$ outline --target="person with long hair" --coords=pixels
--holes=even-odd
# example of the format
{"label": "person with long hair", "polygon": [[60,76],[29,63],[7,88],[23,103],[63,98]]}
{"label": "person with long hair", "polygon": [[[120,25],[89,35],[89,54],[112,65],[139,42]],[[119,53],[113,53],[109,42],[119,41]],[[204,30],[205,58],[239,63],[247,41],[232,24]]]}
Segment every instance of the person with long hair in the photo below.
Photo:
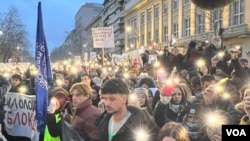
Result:
{"label": "person with long hair", "polygon": [[93,86],[92,87],[92,104],[97,107],[98,107],[98,103],[100,102],[100,95],[99,94],[100,86],[95,85]]}
{"label": "person with long hair", "polygon": [[178,122],[182,122],[183,120],[184,115],[186,114],[186,110],[188,107],[188,93],[186,87],[184,87],[184,84],[172,85],[170,85],[166,84],[161,90],[160,99],[156,105],[154,111],[154,117],[155,121],[159,127],[161,127],[166,123],[172,121]]}
{"label": "person with long hair", "polygon": [[159,132],[157,141],[190,141],[190,139],[188,135],[187,131],[184,126],[180,123],[172,121],[170,122],[169,122],[165,124],[164,125],[160,130],[160,132]]}

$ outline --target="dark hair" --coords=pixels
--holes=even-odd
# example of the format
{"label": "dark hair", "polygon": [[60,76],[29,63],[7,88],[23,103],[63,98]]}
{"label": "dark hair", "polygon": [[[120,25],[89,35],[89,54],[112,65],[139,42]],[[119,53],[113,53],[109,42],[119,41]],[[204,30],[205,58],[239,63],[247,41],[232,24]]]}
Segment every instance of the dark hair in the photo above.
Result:
{"label": "dark hair", "polygon": [[228,77],[228,75],[226,73],[222,72],[214,74],[214,76],[217,76],[223,79],[224,78]]}
{"label": "dark hair", "polygon": [[141,87],[143,85],[141,84],[146,84],[149,88],[153,88],[157,86],[156,85],[152,77],[146,76],[148,77],[141,78],[141,80],[139,80],[139,85],[137,86]]}
{"label": "dark hair", "polygon": [[11,77],[11,79],[17,79],[21,81],[22,81],[22,79],[21,75],[17,74],[13,74]]}
{"label": "dark hair", "polygon": [[86,76],[91,79],[90,75],[88,73],[84,73],[79,76],[82,77]]}
{"label": "dark hair", "polygon": [[128,95],[130,92],[128,87],[124,80],[115,78],[113,78],[108,80],[103,84],[103,85],[101,89],[101,94],[124,94]]}
{"label": "dark hair", "polygon": [[93,88],[92,93],[94,89],[95,90],[97,94],[97,99],[95,100],[92,99],[92,104],[97,107],[100,100],[100,96],[99,92],[100,90],[100,86],[94,85],[92,86],[92,90]]}
{"label": "dark hair", "polygon": [[161,128],[159,133],[158,136],[158,141],[163,141],[161,140],[165,137],[171,137],[178,141],[190,141],[190,139],[188,135],[188,133],[184,126],[180,123],[172,121],[168,122]]}
{"label": "dark hair", "polygon": [[199,76],[196,76],[192,77],[190,82],[192,86],[200,86],[201,85],[200,78]]}
{"label": "dark hair", "polygon": [[215,81],[215,77],[213,75],[207,74],[205,75],[203,75],[200,80],[201,84],[203,84],[205,82],[210,82]]}

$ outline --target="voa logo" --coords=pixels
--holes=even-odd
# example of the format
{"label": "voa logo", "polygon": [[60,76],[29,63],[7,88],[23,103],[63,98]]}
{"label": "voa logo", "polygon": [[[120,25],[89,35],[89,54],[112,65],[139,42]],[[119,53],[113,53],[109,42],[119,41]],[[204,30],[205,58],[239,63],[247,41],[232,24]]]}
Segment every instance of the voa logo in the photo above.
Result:
{"label": "voa logo", "polygon": [[231,136],[246,136],[246,133],[244,129],[226,129],[227,135],[229,136],[233,135]]}

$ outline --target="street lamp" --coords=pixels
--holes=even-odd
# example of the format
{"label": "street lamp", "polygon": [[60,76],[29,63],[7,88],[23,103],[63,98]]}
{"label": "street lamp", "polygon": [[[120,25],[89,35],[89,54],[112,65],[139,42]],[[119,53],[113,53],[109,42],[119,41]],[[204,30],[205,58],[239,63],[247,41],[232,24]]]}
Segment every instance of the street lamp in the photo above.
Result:
{"label": "street lamp", "polygon": [[88,49],[86,44],[83,44],[84,50],[84,56],[83,54],[84,60],[88,60],[89,53],[89,49]]}
{"label": "street lamp", "polygon": [[4,35],[3,34],[3,31],[0,30],[0,36]]}

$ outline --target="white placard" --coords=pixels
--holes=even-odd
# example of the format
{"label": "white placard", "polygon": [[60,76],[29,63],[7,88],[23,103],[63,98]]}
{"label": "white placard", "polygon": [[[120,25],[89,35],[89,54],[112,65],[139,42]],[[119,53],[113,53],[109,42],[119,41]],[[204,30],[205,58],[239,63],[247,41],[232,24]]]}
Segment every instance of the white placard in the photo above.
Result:
{"label": "white placard", "polygon": [[32,139],[30,140],[32,141],[37,141],[39,138],[39,133],[37,130],[36,108],[36,100],[35,96],[33,96],[17,93],[13,93],[9,92],[3,97],[5,97],[5,101],[4,106],[5,116],[4,120],[5,128],[8,134],[14,136],[24,136]]}
{"label": "white placard", "polygon": [[98,28],[92,28],[93,45],[94,48],[113,48],[115,47],[114,40],[114,36],[113,27],[100,27]]}
{"label": "white placard", "polygon": [[94,60],[96,57],[97,56],[96,52],[90,52],[89,60],[90,58],[90,60]]}

